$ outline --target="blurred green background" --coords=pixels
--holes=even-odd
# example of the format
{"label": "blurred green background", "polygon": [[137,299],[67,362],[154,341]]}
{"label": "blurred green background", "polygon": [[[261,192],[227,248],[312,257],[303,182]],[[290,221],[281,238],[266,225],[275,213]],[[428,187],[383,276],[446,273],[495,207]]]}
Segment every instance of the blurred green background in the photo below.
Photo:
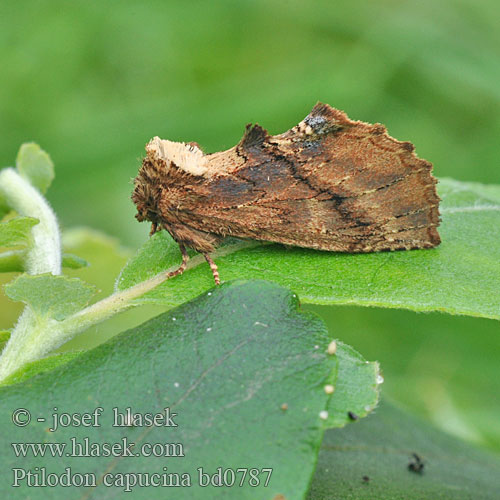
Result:
{"label": "blurred green background", "polygon": [[[208,153],[233,146],[241,136],[246,123],[256,121],[276,134],[298,123],[319,99],[346,111],[352,119],[384,123],[395,138],[413,141],[420,156],[434,162],[436,176],[499,184],[498,141],[500,134],[500,56],[499,3],[493,0],[353,1],[193,1],[189,2],[118,0],[105,2],[25,0],[21,2],[5,0],[0,3],[0,165],[12,165],[21,142],[36,141],[50,153],[56,165],[56,179],[48,194],[64,229],[82,225],[99,229],[118,239],[125,248],[136,249],[147,237],[148,227],[136,223],[129,192],[147,141],[155,134],[172,140],[197,141]],[[379,359],[385,374],[385,393],[449,431],[500,451],[499,392],[499,322],[485,320],[349,307],[310,307],[323,317],[337,336],[355,347],[369,359]],[[80,245],[74,233],[71,245],[95,265],[75,274],[98,284],[106,293],[129,252],[111,241]],[[143,309],[101,325],[72,347],[95,342],[157,311]],[[20,308],[2,299],[0,328],[10,328]]]}

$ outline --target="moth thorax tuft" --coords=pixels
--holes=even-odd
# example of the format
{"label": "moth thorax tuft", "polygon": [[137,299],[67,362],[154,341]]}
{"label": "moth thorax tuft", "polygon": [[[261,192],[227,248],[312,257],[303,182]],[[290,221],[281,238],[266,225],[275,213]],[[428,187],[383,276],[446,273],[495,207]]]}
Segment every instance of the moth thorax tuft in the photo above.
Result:
{"label": "moth thorax tuft", "polygon": [[197,176],[203,176],[207,170],[207,160],[204,154],[197,146],[180,142],[175,142],[154,137],[146,146],[146,150],[148,155],[163,161],[169,166],[173,164],[178,168],[189,174]]}

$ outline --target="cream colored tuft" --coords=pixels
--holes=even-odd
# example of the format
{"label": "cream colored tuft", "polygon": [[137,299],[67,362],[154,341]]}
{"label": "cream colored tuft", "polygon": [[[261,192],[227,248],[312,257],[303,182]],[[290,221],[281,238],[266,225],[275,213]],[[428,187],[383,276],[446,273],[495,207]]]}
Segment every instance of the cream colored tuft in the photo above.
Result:
{"label": "cream colored tuft", "polygon": [[198,147],[181,142],[175,142],[154,137],[146,146],[147,153],[156,156],[161,159],[175,164],[179,168],[192,175],[201,176],[205,174],[207,170],[207,160],[204,154]]}
{"label": "cream colored tuft", "polygon": [[327,352],[329,355],[333,355],[335,354],[337,349],[337,345],[335,340],[333,340],[333,342],[332,340],[328,346],[327,351]]}
{"label": "cream colored tuft", "polygon": [[312,135],[314,131],[313,131],[312,127],[305,122],[306,121],[301,121],[296,127],[299,133],[306,135]]}
{"label": "cream colored tuft", "polygon": [[333,394],[334,390],[334,386],[329,384],[324,386],[324,390],[326,394]]}

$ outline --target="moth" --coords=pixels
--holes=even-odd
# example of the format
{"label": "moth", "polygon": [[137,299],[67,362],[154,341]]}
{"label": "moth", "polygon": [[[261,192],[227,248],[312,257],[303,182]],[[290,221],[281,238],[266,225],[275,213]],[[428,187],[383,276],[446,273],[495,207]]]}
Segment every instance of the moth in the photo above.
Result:
{"label": "moth", "polygon": [[182,265],[171,276],[181,274],[185,269],[189,258],[186,248],[191,248],[203,254],[211,268],[216,284],[220,283],[217,267],[210,255],[226,236],[265,241],[321,250],[354,253],[431,248],[439,245],[439,198],[436,191],[436,180],[432,175],[432,164],[415,156],[413,143],[399,141],[389,136],[384,125],[351,120],[345,113],[326,104],[318,103],[302,122],[286,132],[273,136],[257,124],[247,125],[242,140],[229,150],[206,155],[196,143],[173,142],[155,137],[146,145],[146,155],[134,183],[132,199],[137,208],[136,219],[152,222],[151,235],[162,229],[167,230],[179,245],[182,256]]}

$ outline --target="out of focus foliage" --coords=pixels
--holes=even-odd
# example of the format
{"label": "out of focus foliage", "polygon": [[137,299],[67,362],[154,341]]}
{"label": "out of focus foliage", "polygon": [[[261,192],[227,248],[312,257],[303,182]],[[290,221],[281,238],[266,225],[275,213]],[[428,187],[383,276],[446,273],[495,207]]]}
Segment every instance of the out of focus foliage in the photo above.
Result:
{"label": "out of focus foliage", "polygon": [[49,151],[57,167],[57,178],[49,196],[64,225],[84,224],[103,229],[132,246],[138,246],[148,229],[134,222],[130,194],[130,180],[136,173],[146,140],[155,135],[175,140],[198,141],[208,152],[232,146],[240,139],[246,122],[257,121],[274,133],[288,129],[304,117],[318,99],[346,111],[352,118],[385,123],[393,136],[414,142],[419,155],[433,162],[437,176],[484,182],[499,182],[497,140],[500,133],[500,69],[499,62],[500,32],[496,23],[500,9],[494,0],[354,1],[288,1],[240,0],[177,2],[159,0],[98,2],[53,0],[6,1],[0,6],[0,166],[13,161],[20,143],[33,140]]}
{"label": "out of focus foliage", "polygon": [[[296,124],[319,99],[345,111],[354,119],[384,123],[395,138],[413,141],[420,156],[434,162],[436,176],[499,184],[498,141],[500,134],[500,56],[499,3],[492,0],[354,1],[301,1],[227,0],[182,2],[133,0],[101,2],[74,1],[6,0],[0,6],[0,166],[11,164],[21,143],[33,140],[50,153],[58,172],[48,196],[65,227],[86,224],[118,238],[125,246],[138,248],[145,240],[149,228],[134,221],[130,179],[136,175],[145,142],[155,135],[174,140],[196,141],[208,152],[233,146],[240,138],[246,123],[257,121],[275,134]],[[495,321],[343,307],[317,308],[336,330],[343,329],[342,337],[370,359],[380,359],[386,377],[385,391],[420,414],[430,417],[448,430],[493,447],[500,447],[500,426],[490,396],[500,392],[497,360],[499,323]],[[92,266],[73,273],[109,290],[122,263],[109,257],[111,250],[81,252]],[[1,328],[11,328],[18,307],[2,297],[0,305]],[[92,342],[108,335],[106,323],[94,329]]]}

